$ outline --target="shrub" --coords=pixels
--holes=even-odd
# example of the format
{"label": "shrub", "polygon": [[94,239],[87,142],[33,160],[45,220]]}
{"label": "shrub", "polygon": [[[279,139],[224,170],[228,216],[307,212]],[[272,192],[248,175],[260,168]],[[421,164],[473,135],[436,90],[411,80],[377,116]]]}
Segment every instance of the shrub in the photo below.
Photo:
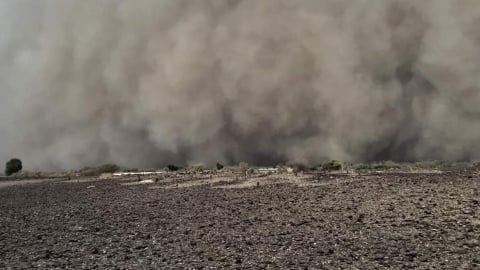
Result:
{"label": "shrub", "polygon": [[84,176],[98,176],[102,174],[109,173],[113,173],[119,171],[120,171],[120,167],[118,165],[112,164],[105,164],[97,167],[84,167],[82,168],[78,171],[79,175]]}
{"label": "shrub", "polygon": [[[295,176],[297,176],[299,172],[305,173],[303,172],[308,172],[310,168],[304,163],[300,161],[288,161],[287,163],[287,167],[290,167]],[[288,172],[288,169],[287,170]]]}
{"label": "shrub", "polygon": [[295,175],[300,172],[305,172],[309,170],[309,167],[303,163],[298,161],[293,161],[289,162],[286,162],[288,163],[286,164],[292,168]]}
{"label": "shrub", "polygon": [[453,167],[453,162],[438,160],[435,160],[431,161],[419,161],[413,164],[416,168],[425,169],[442,169],[449,168]]}
{"label": "shrub", "polygon": [[288,171],[287,167],[285,166],[277,166],[279,165],[275,166],[278,168],[278,172],[281,173],[287,173]]}
{"label": "shrub", "polygon": [[22,163],[20,159],[14,158],[13,158],[6,163],[5,169],[5,173],[8,177],[9,176],[22,170]]}
{"label": "shrub", "polygon": [[181,168],[182,167],[178,166],[172,164],[168,164],[170,165],[167,165],[168,170],[173,171],[177,171],[181,169]]}
{"label": "shrub", "polygon": [[242,174],[240,175],[247,176],[248,167],[248,163],[244,162],[240,162],[239,167],[241,173]]}
{"label": "shrub", "polygon": [[196,164],[190,165],[188,168],[189,171],[194,172],[202,172],[208,169],[208,167],[203,163],[198,163]]}
{"label": "shrub", "polygon": [[401,169],[402,168],[401,164],[391,161],[379,161],[381,162],[369,163],[364,163],[356,164],[354,167],[355,170],[380,170],[380,171],[384,170],[388,170]]}
{"label": "shrub", "polygon": [[372,165],[363,163],[358,164],[354,165],[354,169],[357,170],[370,170],[374,167]]}
{"label": "shrub", "polygon": [[222,170],[224,167],[225,166],[217,162],[216,165],[217,170]]}
{"label": "shrub", "polygon": [[332,160],[323,164],[322,165],[322,170],[327,171],[337,171],[342,169],[342,163],[340,161],[336,160]]}
{"label": "shrub", "polygon": [[103,164],[105,165],[101,165],[98,169],[99,173],[114,173],[120,170],[120,167],[118,165],[114,164]]}
{"label": "shrub", "polygon": [[373,169],[378,170],[384,170],[399,169],[401,168],[400,164],[390,161],[382,161],[373,164]]}

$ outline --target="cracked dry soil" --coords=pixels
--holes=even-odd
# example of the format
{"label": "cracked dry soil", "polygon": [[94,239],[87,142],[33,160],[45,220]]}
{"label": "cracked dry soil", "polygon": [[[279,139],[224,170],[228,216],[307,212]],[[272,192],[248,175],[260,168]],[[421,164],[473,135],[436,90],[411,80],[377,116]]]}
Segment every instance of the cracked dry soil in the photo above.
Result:
{"label": "cracked dry soil", "polygon": [[302,187],[284,184],[237,189],[221,189],[201,186],[173,189],[150,189],[148,185],[122,186],[118,181],[108,180],[86,183],[47,182],[0,188],[0,268],[5,269],[209,269],[231,268],[238,269],[480,269],[480,183],[477,175],[463,172],[427,175],[400,174],[360,176],[350,181],[332,181],[326,178],[323,185]]}

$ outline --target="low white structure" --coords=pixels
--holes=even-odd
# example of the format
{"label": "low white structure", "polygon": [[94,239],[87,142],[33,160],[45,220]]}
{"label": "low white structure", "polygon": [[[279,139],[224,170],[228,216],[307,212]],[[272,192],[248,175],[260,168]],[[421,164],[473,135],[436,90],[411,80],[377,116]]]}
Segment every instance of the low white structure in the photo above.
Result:
{"label": "low white structure", "polygon": [[155,172],[123,172],[113,173],[113,176],[121,177],[122,176],[136,176],[155,175],[159,175],[167,173],[163,171],[157,171]]}
{"label": "low white structure", "polygon": [[256,170],[260,173],[276,173],[280,170],[278,168],[268,167],[264,168],[259,168]]}

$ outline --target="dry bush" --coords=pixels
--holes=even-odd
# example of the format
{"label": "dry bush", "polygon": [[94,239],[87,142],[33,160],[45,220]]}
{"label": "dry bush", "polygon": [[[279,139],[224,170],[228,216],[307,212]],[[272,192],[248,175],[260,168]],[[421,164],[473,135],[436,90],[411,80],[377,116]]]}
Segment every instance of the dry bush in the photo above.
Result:
{"label": "dry bush", "polygon": [[106,164],[96,167],[85,167],[79,170],[78,173],[81,176],[100,176],[101,174],[108,173],[114,173],[120,171],[121,168],[117,165],[113,164]]}
{"label": "dry bush", "polygon": [[173,171],[177,171],[183,168],[181,167],[176,165],[170,164],[168,165],[167,166],[168,170]]}
{"label": "dry bush", "polygon": [[248,166],[249,168],[248,163],[244,162],[240,162],[239,167],[240,172],[242,176],[246,177],[247,175],[248,168]]}
{"label": "dry bush", "polygon": [[338,171],[342,169],[342,167],[343,167],[341,162],[337,160],[332,160],[325,163],[321,165],[322,170],[327,171]]}
{"label": "dry bush", "polygon": [[287,173],[288,171],[286,166],[277,166],[279,174],[280,173]]}
{"label": "dry bush", "polygon": [[202,163],[197,163],[199,164],[194,164],[189,167],[189,171],[190,170],[197,172],[201,172],[208,169],[206,165]]}
{"label": "dry bush", "polygon": [[295,175],[296,175],[301,172],[305,172],[309,171],[309,165],[308,167],[305,163],[298,161],[291,161],[287,163],[288,166],[292,168]]}

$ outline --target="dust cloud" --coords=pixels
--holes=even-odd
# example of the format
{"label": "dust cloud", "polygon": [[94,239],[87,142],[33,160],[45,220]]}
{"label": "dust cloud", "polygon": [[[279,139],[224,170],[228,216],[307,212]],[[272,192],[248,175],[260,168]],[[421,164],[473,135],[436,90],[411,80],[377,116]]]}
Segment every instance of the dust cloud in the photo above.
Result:
{"label": "dust cloud", "polygon": [[434,159],[478,159],[480,154],[480,3],[475,0],[206,0],[119,0],[113,1],[81,0],[3,0],[0,6],[0,161],[19,156],[28,168],[65,169],[106,162],[145,167],[174,163],[216,162],[268,164],[289,160],[313,162],[328,158],[353,161],[387,159],[398,160]]}

